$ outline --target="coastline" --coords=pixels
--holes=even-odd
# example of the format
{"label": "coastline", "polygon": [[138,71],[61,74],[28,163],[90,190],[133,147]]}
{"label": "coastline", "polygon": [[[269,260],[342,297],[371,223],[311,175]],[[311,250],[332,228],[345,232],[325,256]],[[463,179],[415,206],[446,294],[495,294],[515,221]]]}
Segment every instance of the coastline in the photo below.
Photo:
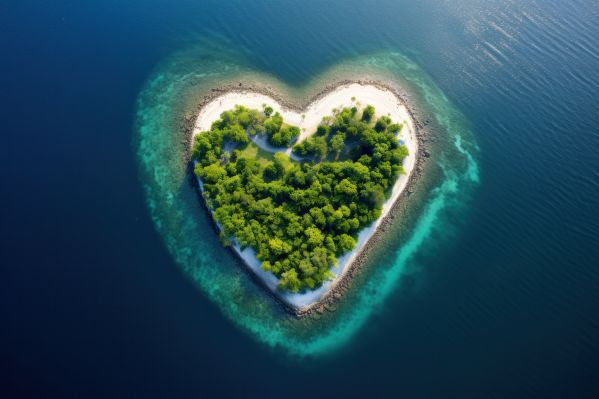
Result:
{"label": "coastline", "polygon": [[[316,290],[303,294],[280,293],[276,288],[277,278],[273,275],[262,271],[252,249],[247,247],[243,252],[237,245],[231,248],[244,264],[254,279],[261,285],[267,288],[267,292],[293,314],[300,316],[312,315],[317,317],[325,311],[336,311],[335,304],[349,288],[351,281],[363,266],[370,252],[403,208],[401,199],[414,192],[415,183],[422,173],[422,165],[430,155],[424,147],[425,139],[421,130],[424,125],[416,119],[415,114],[405,99],[393,85],[389,85],[377,80],[344,80],[328,85],[314,96],[308,97],[297,104],[282,98],[276,90],[269,86],[242,83],[225,85],[213,89],[199,104],[195,115],[186,115],[182,127],[187,135],[187,147],[191,148],[193,136],[204,130],[208,130],[210,125],[225,109],[229,109],[238,103],[253,108],[261,108],[263,103],[267,103],[281,113],[286,122],[302,126],[300,141],[313,132],[324,115],[330,115],[336,106],[328,108],[326,114],[322,114],[323,108],[340,99],[336,94],[342,93],[340,97],[349,99],[348,93],[355,93],[355,89],[361,89],[365,96],[355,95],[361,107],[371,103],[377,110],[377,116],[391,114],[392,120],[405,123],[401,133],[411,154],[404,161],[405,174],[399,176],[393,187],[390,197],[385,201],[381,215],[378,219],[359,233],[358,242],[355,249],[337,259],[340,263],[330,270],[337,276]],[[392,97],[391,111],[382,104],[366,97],[376,91],[387,96],[387,101]],[[321,116],[314,112],[313,108],[321,103]],[[302,125],[305,117],[303,113],[310,113],[312,118]],[[303,300],[293,300],[292,295],[303,296]],[[219,224],[210,216],[218,230]],[[352,105],[342,102],[339,106]],[[249,103],[239,99],[249,99]]]}

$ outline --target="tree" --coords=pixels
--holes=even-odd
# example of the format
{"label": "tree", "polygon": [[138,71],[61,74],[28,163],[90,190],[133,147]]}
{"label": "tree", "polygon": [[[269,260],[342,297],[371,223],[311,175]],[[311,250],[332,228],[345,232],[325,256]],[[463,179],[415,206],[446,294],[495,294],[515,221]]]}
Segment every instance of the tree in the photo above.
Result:
{"label": "tree", "polygon": [[282,164],[279,162],[269,162],[265,168],[264,169],[264,176],[270,179],[277,179],[281,177],[282,177],[284,171],[283,168]]}
{"label": "tree", "polygon": [[312,218],[314,223],[318,226],[320,227],[324,227],[326,223],[326,218],[322,210],[323,209],[317,208],[319,207],[315,207],[310,209],[309,213]]}
{"label": "tree", "polygon": [[278,131],[271,134],[269,132],[269,142],[273,145],[279,147],[288,147],[299,135],[299,128],[292,126],[282,126]]}
{"label": "tree", "polygon": [[295,144],[292,151],[295,154],[302,157],[307,155],[308,153],[306,144],[307,142],[307,140],[302,142]]}
{"label": "tree", "polygon": [[325,248],[321,247],[315,247],[310,256],[310,261],[317,269],[325,271],[327,270],[330,263],[329,254]]}
{"label": "tree", "polygon": [[315,274],[317,270],[312,264],[310,260],[305,258],[300,260],[299,264],[299,268],[301,272],[302,277],[307,277],[311,276]]}
{"label": "tree", "polygon": [[300,131],[298,127],[294,126],[290,126],[288,127],[289,137],[289,141],[287,145],[288,146],[294,141],[299,137]]}
{"label": "tree", "polygon": [[340,234],[337,238],[336,242],[337,250],[337,255],[339,256],[345,253],[350,251],[355,247],[356,243],[355,239],[349,235],[347,234]]}
{"label": "tree", "polygon": [[305,234],[307,237],[307,242],[309,246],[315,247],[320,246],[323,242],[325,237],[324,236],[321,230],[316,227],[310,227],[305,230]]}
{"label": "tree", "polygon": [[199,177],[207,183],[213,184],[221,180],[226,176],[226,172],[224,168],[223,168],[217,164],[212,164],[199,170]]}
{"label": "tree", "polygon": [[387,126],[387,131],[393,134],[395,134],[399,133],[402,129],[403,125],[402,124],[392,123]]}
{"label": "tree", "polygon": [[280,130],[283,120],[282,116],[281,116],[278,112],[273,115],[264,121],[264,127],[269,137],[276,133]]}
{"label": "tree", "polygon": [[[350,164],[349,163],[348,167],[344,168],[344,172],[353,180],[359,182],[364,182],[369,180],[370,176],[370,172],[366,164],[359,162],[354,162]],[[369,160],[367,164],[371,163]]]}
{"label": "tree", "polygon": [[335,153],[339,154],[339,152],[343,149],[345,142],[345,134],[341,132],[336,134],[331,138],[330,144],[331,148]]}
{"label": "tree", "polygon": [[367,182],[363,187],[360,193],[360,197],[365,203],[376,206],[381,206],[385,199],[384,191],[382,187],[378,184],[371,182]]}
{"label": "tree", "polygon": [[281,278],[279,281],[279,288],[283,290],[287,290],[297,294],[301,286],[301,283],[298,277],[297,271],[293,268],[291,269],[287,271],[282,273]]}
{"label": "tree", "polygon": [[375,108],[373,106],[369,105],[367,105],[363,111],[362,116],[362,120],[368,123],[371,122],[375,112]]}
{"label": "tree", "polygon": [[374,129],[378,132],[384,132],[387,128],[390,123],[391,123],[391,119],[390,118],[386,116],[382,116],[376,121]]}
{"label": "tree", "polygon": [[357,186],[348,179],[347,178],[342,180],[335,186],[335,194],[349,197],[353,197],[357,195]]}
{"label": "tree", "polygon": [[228,142],[238,143],[245,144],[249,143],[249,140],[245,131],[240,125],[232,125],[234,126],[227,127],[222,130],[222,135],[223,141]]}
{"label": "tree", "polygon": [[290,248],[289,244],[286,243],[279,238],[277,237],[276,237],[269,240],[269,248],[271,252],[277,256],[281,255],[281,254],[289,252],[291,248]]}
{"label": "tree", "polygon": [[322,137],[315,137],[311,145],[311,150],[312,154],[317,157],[317,158],[322,159],[326,156],[327,152],[327,144],[324,138]]}
{"label": "tree", "polygon": [[317,127],[317,130],[315,134],[317,136],[326,136],[328,135],[330,131],[330,127],[322,124]]}

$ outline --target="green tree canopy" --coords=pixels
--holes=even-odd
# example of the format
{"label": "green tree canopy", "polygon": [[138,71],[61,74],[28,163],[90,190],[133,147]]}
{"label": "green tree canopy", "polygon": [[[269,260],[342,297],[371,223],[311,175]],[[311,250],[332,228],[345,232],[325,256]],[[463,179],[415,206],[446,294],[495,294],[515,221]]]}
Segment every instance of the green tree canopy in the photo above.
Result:
{"label": "green tree canopy", "polygon": [[194,172],[203,183],[203,195],[221,229],[221,238],[227,246],[234,240],[242,247],[252,247],[262,263],[262,269],[279,277],[279,289],[294,292],[316,288],[332,276],[330,270],[336,263],[338,257],[355,248],[358,232],[378,218],[384,202],[399,174],[403,173],[402,162],[408,154],[407,148],[399,144],[396,136],[402,127],[385,116],[374,121],[375,109],[367,105],[360,114],[357,109],[344,108],[324,119],[314,134],[294,145],[293,152],[303,158],[299,162],[293,161],[284,153],[278,152],[271,156],[251,155],[250,134],[265,134],[273,146],[288,146],[299,137],[299,128],[284,123],[282,116],[265,106],[262,112],[238,106],[231,110],[222,113],[221,118],[213,123],[210,130],[195,136],[192,154],[195,163]]}

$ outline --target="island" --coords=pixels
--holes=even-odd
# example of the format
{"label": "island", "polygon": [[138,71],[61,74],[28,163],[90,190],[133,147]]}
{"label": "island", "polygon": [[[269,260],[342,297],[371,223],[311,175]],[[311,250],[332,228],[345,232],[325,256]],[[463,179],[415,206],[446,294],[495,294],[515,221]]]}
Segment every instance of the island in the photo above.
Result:
{"label": "island", "polygon": [[216,97],[202,106],[195,123],[192,144],[192,161],[201,192],[218,228],[223,244],[232,248],[248,268],[273,295],[297,314],[303,314],[321,303],[349,270],[404,189],[416,162],[417,144],[414,123],[402,99],[390,89],[370,84],[352,83],[341,85],[322,94],[303,110],[294,109],[266,94],[244,90],[230,91]]}

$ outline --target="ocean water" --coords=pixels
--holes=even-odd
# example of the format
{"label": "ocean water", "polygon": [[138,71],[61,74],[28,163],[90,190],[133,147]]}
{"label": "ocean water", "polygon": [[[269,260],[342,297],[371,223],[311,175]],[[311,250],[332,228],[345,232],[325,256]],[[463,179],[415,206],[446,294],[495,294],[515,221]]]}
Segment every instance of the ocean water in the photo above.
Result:
{"label": "ocean water", "polygon": [[[350,1],[245,1],[17,2],[0,6],[0,79],[4,145],[0,146],[1,177],[0,388],[2,397],[188,397],[343,395],[349,397],[597,397],[599,374],[599,155],[599,3],[591,1]],[[221,248],[181,163],[184,148],[178,124],[204,91],[224,80],[254,79],[270,82],[296,99],[315,91],[323,82],[344,76],[383,76],[401,83],[418,113],[431,121],[433,158],[427,165],[427,176],[364,273],[336,312],[319,320],[296,320],[281,312]]]}

